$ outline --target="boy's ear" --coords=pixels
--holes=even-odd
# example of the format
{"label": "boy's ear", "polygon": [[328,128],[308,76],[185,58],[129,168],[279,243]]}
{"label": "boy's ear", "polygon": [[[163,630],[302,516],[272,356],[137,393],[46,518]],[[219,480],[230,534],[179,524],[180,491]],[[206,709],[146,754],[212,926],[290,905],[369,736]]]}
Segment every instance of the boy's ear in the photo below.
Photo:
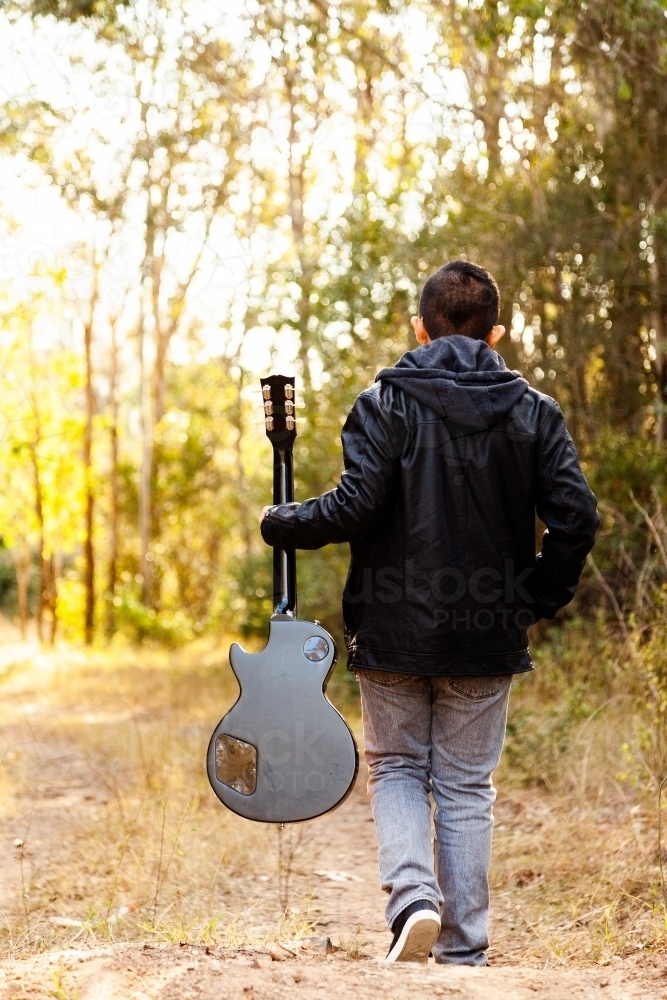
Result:
{"label": "boy's ear", "polygon": [[501,325],[495,325],[485,339],[485,341],[490,348],[494,349],[497,344],[505,333],[505,327]]}
{"label": "boy's ear", "polygon": [[416,338],[419,344],[424,345],[429,344],[432,342],[425,328],[422,318],[418,316],[413,316],[411,319],[411,324],[415,333]]}

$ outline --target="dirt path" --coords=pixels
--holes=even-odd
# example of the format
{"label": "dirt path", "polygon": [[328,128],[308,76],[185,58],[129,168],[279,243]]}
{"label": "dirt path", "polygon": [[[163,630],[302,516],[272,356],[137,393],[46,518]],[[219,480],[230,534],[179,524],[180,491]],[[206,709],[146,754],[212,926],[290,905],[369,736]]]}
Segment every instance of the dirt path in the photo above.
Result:
{"label": "dirt path", "polygon": [[269,1000],[287,997],[312,1000],[317,997],[337,998],[411,1000],[417,997],[450,997],[454,1000],[532,1000],[536,995],[547,1000],[581,1000],[602,996],[610,1000],[652,1000],[667,995],[664,965],[638,968],[635,961],[615,970],[557,971],[545,972],[507,968],[471,969],[429,966],[384,967],[371,960],[351,962],[332,956],[320,959],[306,956],[276,962],[261,954],[232,953],[212,950],[131,944],[90,951],[69,950],[41,955],[25,962],[6,963],[0,971],[0,989],[2,998],[40,1000],[190,1000],[238,1000],[245,998]]}
{"label": "dirt path", "polygon": [[[379,888],[375,835],[362,772],[350,798],[338,810],[314,822],[288,827],[282,835],[282,864],[276,865],[278,833],[252,824],[221,824],[222,808],[212,798],[194,830],[183,833],[185,856],[205,855],[231,833],[254,840],[253,864],[235,875],[232,865],[215,905],[232,914],[251,910],[258,924],[238,940],[273,941],[277,917],[287,902],[297,917],[291,924],[314,939],[228,948],[188,944],[142,942],[102,944],[82,928],[93,893],[94,864],[82,868],[75,895],[49,883],[49,872],[70,871],[90,847],[91,834],[113,813],[103,763],[95,744],[71,738],[61,720],[70,703],[90,728],[122,718],[140,719],[147,709],[143,695],[136,706],[113,703],[91,708],[79,703],[78,688],[54,710],[40,677],[38,655],[31,649],[20,654],[38,665],[2,688],[0,730],[0,920],[20,927],[23,902],[33,893],[31,954],[0,961],[0,1000],[222,1000],[336,997],[401,1000],[424,996],[448,996],[462,1000],[608,997],[617,1000],[667,998],[667,955],[642,952],[647,935],[633,940],[642,912],[642,900],[628,924],[625,957],[607,953],[604,964],[593,964],[590,945],[596,930],[586,932],[587,912],[545,907],[539,924],[525,903],[529,892],[549,902],[549,890],[581,873],[595,847],[577,848],[574,870],[541,865],[559,836],[581,841],[580,814],[571,813],[568,828],[561,813],[553,820],[553,802],[535,790],[501,789],[496,809],[497,845],[494,873],[507,869],[493,896],[491,966],[487,969],[436,967],[386,967],[380,964],[390,940],[383,916],[386,898]],[[635,831],[634,851],[643,851],[638,811],[629,804],[619,813],[606,806],[595,814],[595,829]],[[191,742],[198,775],[200,755],[213,723],[185,719],[181,728]],[[547,936],[560,920],[568,934],[579,935],[566,960],[558,939]],[[131,929],[116,925],[126,939],[142,935],[140,912]],[[33,933],[37,916],[52,934],[39,942]],[[103,743],[110,754],[123,734],[109,730]],[[185,893],[192,883],[172,877]],[[613,840],[603,850],[613,856]],[[152,719],[163,718],[154,705]],[[530,845],[537,837],[540,854]]]}
{"label": "dirt path", "polygon": [[[0,963],[0,997],[9,999],[51,1000],[240,1000],[247,997],[259,1000],[288,997],[310,1000],[321,996],[410,1000],[417,996],[441,996],[464,1000],[518,1000],[538,996],[555,1000],[603,996],[615,1000],[648,1000],[667,996],[667,957],[642,956],[584,969],[521,969],[510,966],[470,969],[429,966],[385,967],[379,961],[387,947],[388,934],[382,918],[385,898],[378,885],[374,830],[362,779],[347,802],[334,813],[306,826],[289,829],[285,832],[286,875],[291,883],[283,888],[295,898],[308,896],[310,914],[317,922],[318,938],[311,943],[284,942],[286,947],[223,949],[173,945],[121,944],[98,948],[54,950],[32,957]],[[71,776],[80,785],[81,774]]]}

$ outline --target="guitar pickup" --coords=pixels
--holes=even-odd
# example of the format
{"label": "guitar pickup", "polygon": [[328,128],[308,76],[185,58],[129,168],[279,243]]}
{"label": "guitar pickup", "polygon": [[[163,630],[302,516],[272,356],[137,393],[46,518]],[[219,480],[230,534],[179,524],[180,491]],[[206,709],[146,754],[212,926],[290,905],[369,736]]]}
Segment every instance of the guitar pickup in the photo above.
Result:
{"label": "guitar pickup", "polygon": [[257,750],[253,745],[228,735],[223,734],[217,737],[215,745],[215,770],[217,780],[244,795],[250,795],[255,792],[257,784]]}
{"label": "guitar pickup", "polygon": [[286,399],[285,406],[285,410],[286,414],[294,414],[294,402]]}
{"label": "guitar pickup", "polygon": [[264,402],[264,411],[266,415],[271,415],[273,411],[273,405],[271,401],[268,401]]}

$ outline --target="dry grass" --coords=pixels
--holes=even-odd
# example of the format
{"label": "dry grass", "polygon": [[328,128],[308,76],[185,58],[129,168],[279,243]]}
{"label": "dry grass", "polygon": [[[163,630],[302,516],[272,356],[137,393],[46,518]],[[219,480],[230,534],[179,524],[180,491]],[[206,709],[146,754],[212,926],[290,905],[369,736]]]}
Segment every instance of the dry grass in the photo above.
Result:
{"label": "dry grass", "polygon": [[[495,780],[499,788],[492,873],[495,956],[498,960],[545,961],[550,963],[601,962],[640,951],[663,950],[667,945],[667,913],[660,870],[658,792],[661,777],[647,760],[647,715],[636,692],[616,661],[604,662],[608,644],[586,635],[576,649],[577,634],[561,637],[537,658],[536,673],[515,682],[506,751]],[[570,643],[569,656],[579,657],[579,678],[589,672],[588,684],[572,676],[562,658],[562,643]]]}
{"label": "dry grass", "polygon": [[535,960],[565,963],[607,962],[615,955],[625,956],[642,950],[662,950],[667,942],[667,930],[655,846],[655,816],[638,805],[616,803],[582,804],[570,798],[536,798],[525,792],[500,804],[493,868],[493,900],[495,956],[506,960]]}
{"label": "dry grass", "polygon": [[[312,905],[313,885],[300,859],[302,828],[279,830],[242,821],[221,807],[208,787],[203,758],[210,732],[235,697],[235,683],[227,665],[226,643],[216,650],[202,646],[175,653],[118,649],[88,654],[65,647],[51,655],[20,645],[0,647],[0,810],[5,848],[0,854],[0,947],[16,954],[56,945],[133,939],[230,945],[259,944],[311,935],[321,906]],[[536,675],[519,680],[515,688],[506,753],[496,778],[499,790],[493,867],[493,961],[544,965],[603,962],[640,950],[663,950],[667,932],[658,861],[657,775],[646,758],[646,719],[634,691],[601,661],[605,650],[567,638],[570,664],[556,645],[545,643]],[[595,658],[597,681],[583,684],[570,673],[575,659]],[[368,893],[377,875],[371,870],[359,893]],[[355,958],[357,941],[340,941]]]}
{"label": "dry grass", "polygon": [[204,769],[204,752],[213,727],[235,698],[235,685],[222,651],[194,648],[178,654],[125,650],[87,655],[68,649],[48,654],[15,648],[25,659],[14,660],[5,671],[0,712],[0,810],[15,847],[0,869],[3,946],[14,951],[79,940],[151,938],[160,940],[235,943],[293,937],[310,929],[305,902],[299,916],[289,916],[289,850],[279,868],[277,828],[246,823],[221,807],[209,788]]}

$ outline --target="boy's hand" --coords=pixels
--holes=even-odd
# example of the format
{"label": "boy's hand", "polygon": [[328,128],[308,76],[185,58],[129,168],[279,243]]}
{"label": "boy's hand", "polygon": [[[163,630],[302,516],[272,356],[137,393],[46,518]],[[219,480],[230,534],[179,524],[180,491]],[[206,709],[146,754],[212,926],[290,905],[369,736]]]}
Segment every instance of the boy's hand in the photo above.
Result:
{"label": "boy's hand", "polygon": [[258,519],[260,526],[270,507],[270,505],[264,507]]}

